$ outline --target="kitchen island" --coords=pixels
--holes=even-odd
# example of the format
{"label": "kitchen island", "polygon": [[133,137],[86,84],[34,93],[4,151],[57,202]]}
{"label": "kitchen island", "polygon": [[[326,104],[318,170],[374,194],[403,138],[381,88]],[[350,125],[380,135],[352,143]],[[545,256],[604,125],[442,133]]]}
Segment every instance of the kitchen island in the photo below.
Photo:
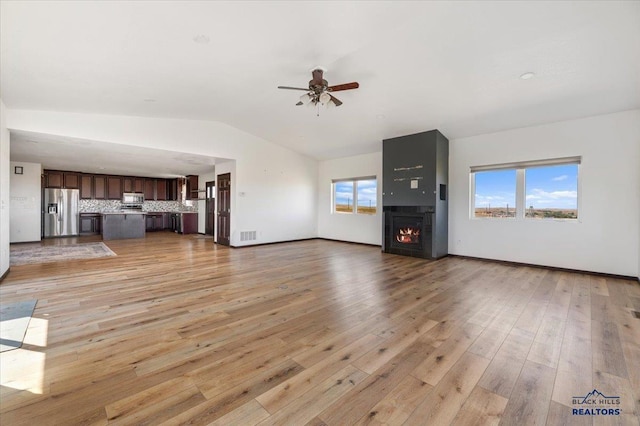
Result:
{"label": "kitchen island", "polygon": [[102,212],[102,234],[103,240],[141,238],[145,238],[145,213],[138,211],[117,211],[113,212]]}

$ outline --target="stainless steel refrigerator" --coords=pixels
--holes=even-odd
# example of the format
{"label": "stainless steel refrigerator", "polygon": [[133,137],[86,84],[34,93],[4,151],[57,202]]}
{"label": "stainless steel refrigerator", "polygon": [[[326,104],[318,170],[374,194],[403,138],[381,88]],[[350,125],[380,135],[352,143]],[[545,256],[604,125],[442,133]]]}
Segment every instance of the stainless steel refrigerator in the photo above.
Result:
{"label": "stainless steel refrigerator", "polygon": [[43,213],[44,227],[44,237],[72,236],[79,234],[79,189],[64,189],[44,188],[44,209]]}

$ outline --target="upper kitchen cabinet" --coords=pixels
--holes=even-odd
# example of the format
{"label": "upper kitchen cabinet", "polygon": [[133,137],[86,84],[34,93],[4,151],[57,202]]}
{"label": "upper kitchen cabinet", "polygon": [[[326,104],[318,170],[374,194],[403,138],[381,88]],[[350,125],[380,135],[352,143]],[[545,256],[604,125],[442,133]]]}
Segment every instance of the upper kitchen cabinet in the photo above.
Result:
{"label": "upper kitchen cabinet", "polygon": [[155,190],[156,180],[154,179],[145,179],[144,182],[144,196],[145,200],[155,200]]}
{"label": "upper kitchen cabinet", "polygon": [[122,192],[125,193],[130,193],[135,192],[134,189],[134,178],[132,177],[123,177],[122,180]]}
{"label": "upper kitchen cabinet", "polygon": [[63,188],[63,172],[46,170],[44,172],[44,177],[45,187],[50,188]]}
{"label": "upper kitchen cabinet", "polygon": [[80,177],[80,199],[90,199],[94,198],[93,183],[93,175],[87,174],[82,174]]}
{"label": "upper kitchen cabinet", "polygon": [[191,176],[186,176],[186,197],[184,197],[188,200],[197,199],[198,197],[198,176],[196,175],[189,175]]}
{"label": "upper kitchen cabinet", "polygon": [[143,193],[146,200],[151,201],[180,201],[183,196],[183,187],[188,186],[186,199],[196,199],[198,195],[197,187],[198,183],[198,176],[191,176],[187,179],[181,178],[170,179],[162,178],[150,178],[131,176],[108,175],[66,171],[44,170],[42,177],[42,186],[48,188],[71,188],[80,190],[80,199],[113,200],[122,200],[122,193]]}
{"label": "upper kitchen cabinet", "polygon": [[122,200],[122,190],[123,178],[119,176],[107,176],[108,199],[115,200]]}
{"label": "upper kitchen cabinet", "polygon": [[156,182],[156,200],[160,201],[164,201],[168,199],[167,194],[167,181],[164,179],[157,179]]}
{"label": "upper kitchen cabinet", "polygon": [[144,193],[145,191],[145,179],[136,177],[134,178],[133,187],[133,192],[140,193]]}
{"label": "upper kitchen cabinet", "polygon": [[107,183],[106,176],[102,175],[96,175],[93,177],[94,181],[94,198],[97,199],[103,199],[103,200],[107,198],[107,193],[106,189],[107,187]]}
{"label": "upper kitchen cabinet", "polygon": [[180,199],[179,193],[179,186],[181,189],[181,187],[178,183],[178,179],[168,179],[167,182],[167,200],[174,201],[176,201]]}
{"label": "upper kitchen cabinet", "polygon": [[80,174],[76,173],[68,172],[64,172],[63,176],[64,180],[64,187],[68,189],[79,189],[80,185]]}
{"label": "upper kitchen cabinet", "polygon": [[78,189],[80,185],[80,174],[75,172],[67,172],[51,170],[44,170],[44,186],[47,188],[57,188]]}

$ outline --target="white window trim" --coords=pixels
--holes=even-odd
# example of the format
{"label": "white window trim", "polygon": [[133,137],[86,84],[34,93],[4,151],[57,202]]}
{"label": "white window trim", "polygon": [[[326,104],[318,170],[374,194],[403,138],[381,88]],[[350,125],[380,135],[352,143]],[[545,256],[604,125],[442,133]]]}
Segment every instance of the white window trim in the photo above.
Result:
{"label": "white window trim", "polygon": [[[470,181],[469,203],[471,220],[523,221],[538,222],[558,222],[581,223],[582,200],[581,193],[581,178],[580,180],[582,158],[579,155],[574,157],[568,157],[544,160],[538,160],[488,165],[470,167],[469,177]],[[576,218],[558,218],[538,219],[526,217],[526,169],[538,167],[544,167],[560,165],[569,165],[572,164],[577,164],[577,181],[576,185],[577,197],[577,213]],[[516,212],[515,217],[500,218],[496,217],[475,217],[475,173],[485,171],[513,170],[514,168],[516,172]]]}

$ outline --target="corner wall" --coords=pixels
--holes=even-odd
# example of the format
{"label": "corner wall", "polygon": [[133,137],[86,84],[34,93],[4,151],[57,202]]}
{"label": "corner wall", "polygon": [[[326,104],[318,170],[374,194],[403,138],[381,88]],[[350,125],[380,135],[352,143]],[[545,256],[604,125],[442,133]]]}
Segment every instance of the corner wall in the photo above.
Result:
{"label": "corner wall", "polygon": [[[382,199],[381,195],[382,187],[382,152],[323,161],[319,164],[318,179],[318,237],[323,238],[378,245],[382,245]],[[366,176],[377,176],[377,211],[375,215],[342,214],[332,212],[332,179],[363,177]]]}
{"label": "corner wall", "polygon": [[[42,214],[41,197],[42,192],[41,187],[41,181],[42,169],[41,164],[36,163],[16,162],[10,162],[10,243],[41,241],[41,218]],[[21,167],[23,174],[17,174],[14,171],[16,167]]]}
{"label": "corner wall", "polygon": [[9,254],[10,244],[10,176],[9,172],[10,168],[10,136],[6,124],[6,109],[4,104],[0,98],[0,278],[9,270],[10,260]]}
{"label": "corner wall", "polygon": [[[452,140],[450,147],[450,175],[449,252],[454,254],[629,276],[640,276],[640,124],[640,109],[624,112]],[[579,178],[579,221],[470,219],[470,166],[567,157],[582,156]]]}

